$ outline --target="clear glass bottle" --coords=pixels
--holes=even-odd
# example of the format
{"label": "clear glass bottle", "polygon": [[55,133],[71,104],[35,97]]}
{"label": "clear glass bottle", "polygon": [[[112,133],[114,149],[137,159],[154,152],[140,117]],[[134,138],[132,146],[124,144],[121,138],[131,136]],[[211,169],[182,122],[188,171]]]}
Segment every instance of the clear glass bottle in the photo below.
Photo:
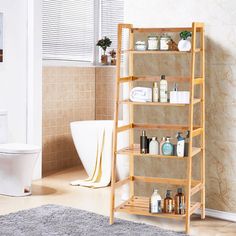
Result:
{"label": "clear glass bottle", "polygon": [[158,155],[159,153],[159,143],[157,139],[157,137],[152,137],[152,140],[149,145],[149,154],[151,154]]}
{"label": "clear glass bottle", "polygon": [[162,211],[161,202],[161,196],[159,194],[157,189],[154,189],[153,193],[150,199],[149,206],[149,212],[154,214],[159,213],[163,212]]}

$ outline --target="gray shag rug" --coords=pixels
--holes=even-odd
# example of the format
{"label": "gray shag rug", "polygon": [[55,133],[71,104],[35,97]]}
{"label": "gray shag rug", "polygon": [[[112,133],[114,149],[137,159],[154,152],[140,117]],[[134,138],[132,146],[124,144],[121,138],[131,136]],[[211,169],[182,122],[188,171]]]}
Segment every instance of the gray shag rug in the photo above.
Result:
{"label": "gray shag rug", "polygon": [[121,235],[130,236],[183,236],[187,234],[165,230],[155,226],[123,220],[115,219],[115,223],[113,225],[109,225],[109,218],[104,216],[89,212],[73,208],[56,205],[43,205],[43,206],[6,215],[0,216],[0,236],[57,236],[55,235],[64,236],[84,236],[82,235],[91,236]]}

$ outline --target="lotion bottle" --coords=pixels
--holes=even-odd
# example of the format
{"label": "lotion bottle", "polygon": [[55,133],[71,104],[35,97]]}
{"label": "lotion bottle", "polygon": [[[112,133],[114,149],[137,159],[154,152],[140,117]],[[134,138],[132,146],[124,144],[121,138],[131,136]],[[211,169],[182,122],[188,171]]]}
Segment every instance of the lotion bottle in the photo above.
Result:
{"label": "lotion bottle", "polygon": [[153,84],[153,94],[152,99],[153,97],[153,102],[158,102],[159,98],[158,85],[157,81],[156,83],[155,81]]}
{"label": "lotion bottle", "polygon": [[159,194],[157,189],[154,189],[153,193],[150,199],[149,208],[150,213],[157,214],[155,213],[160,213],[162,212],[161,203],[161,196]]}
{"label": "lotion bottle", "polygon": [[158,142],[156,137],[152,137],[152,140],[149,145],[149,154],[151,154],[158,155],[159,153],[159,142]]}
{"label": "lotion bottle", "polygon": [[165,138],[164,136],[160,142],[160,155],[163,155],[162,148],[162,147],[166,140],[166,136]]}
{"label": "lotion bottle", "polygon": [[171,156],[173,155],[173,151],[174,149],[173,145],[170,141],[170,137],[166,137],[166,141],[162,146],[162,151],[163,155],[167,156]]}
{"label": "lotion bottle", "polygon": [[168,103],[168,96],[167,91],[168,93],[168,86],[166,78],[165,80],[165,75],[161,75],[160,88],[160,102],[166,103],[167,101]]}
{"label": "lotion bottle", "polygon": [[180,157],[184,157],[185,145],[185,139],[181,136],[181,132],[178,132],[177,137],[177,156]]}

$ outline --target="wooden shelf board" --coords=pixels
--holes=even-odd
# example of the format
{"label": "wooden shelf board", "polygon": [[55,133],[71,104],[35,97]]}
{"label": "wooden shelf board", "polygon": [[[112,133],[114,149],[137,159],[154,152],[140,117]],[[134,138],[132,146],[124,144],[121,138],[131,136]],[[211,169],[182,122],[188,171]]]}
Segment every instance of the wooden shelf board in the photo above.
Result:
{"label": "wooden shelf board", "polygon": [[[130,76],[128,77],[123,77],[119,78],[119,83],[132,82],[137,81],[154,82],[160,81],[161,76]],[[165,76],[166,80],[171,83],[172,82],[180,82],[178,83],[184,82],[182,83],[190,82],[191,80],[191,78],[186,76]]]}
{"label": "wooden shelf board", "polygon": [[122,100],[118,102],[121,104],[130,104],[137,105],[152,106],[176,106],[180,107],[187,106],[190,104],[177,104],[171,103],[167,102],[169,103],[153,102],[134,102],[128,99],[126,100]]}
{"label": "wooden shelf board", "polygon": [[[117,207],[115,209],[116,212],[123,212],[131,214],[139,215],[152,216],[163,218],[167,218],[178,219],[180,220],[185,218],[187,214],[179,215],[172,213],[173,214],[167,213],[163,213],[153,214],[149,212],[149,198],[147,197],[135,196],[130,199],[126,201]],[[200,203],[193,203],[191,204],[190,213],[192,214],[201,206]]]}
{"label": "wooden shelf board", "polygon": [[192,27],[177,27],[179,28],[175,27],[177,28],[131,28],[132,31],[136,33],[137,32],[143,32],[141,33],[148,32],[161,32],[159,33],[168,32],[175,32],[188,31],[192,31]]}
{"label": "wooden shelf board", "polygon": [[[193,52],[191,51],[184,52],[182,51],[178,51],[162,50],[147,50],[143,51],[133,50],[121,50],[121,53],[125,53],[140,54],[190,54]],[[202,51],[200,50],[202,49],[198,48],[194,50],[195,53],[200,52]]]}
{"label": "wooden shelf board", "polygon": [[[116,152],[117,154],[126,155],[134,156],[138,157],[151,158],[157,158],[170,159],[187,160],[187,157],[168,156],[163,155],[145,154],[141,154],[140,151],[140,146],[139,144],[135,144],[131,147],[128,147],[121,149]],[[193,147],[192,148],[192,156],[194,156],[201,152],[201,148]]]}
{"label": "wooden shelf board", "polygon": [[[157,32],[162,33],[167,32],[171,32],[175,33],[173,32],[189,31],[193,31],[193,28],[191,27],[176,27],[174,28],[131,28],[131,31],[135,33],[140,33]],[[195,31],[200,32],[200,29],[204,26],[200,26],[195,29],[197,30]]]}
{"label": "wooden shelf board", "polygon": [[[134,176],[133,175],[132,180],[138,182],[150,183],[167,184],[183,186],[187,185],[188,182],[187,179],[168,178],[151,177],[147,176]],[[196,183],[192,182],[192,185],[195,186],[195,184]]]}
{"label": "wooden shelf board", "polygon": [[[134,81],[138,81],[153,82],[160,81],[161,76],[136,76],[131,79]],[[190,82],[191,80],[191,78],[186,76],[167,76],[165,77],[168,82]]]}
{"label": "wooden shelf board", "polygon": [[[118,188],[122,186],[131,182],[131,181],[140,182],[150,183],[167,184],[174,185],[185,186],[188,184],[188,180],[186,179],[167,178],[152,177],[144,176],[130,176],[126,178],[118,181],[115,184],[115,188]],[[191,195],[193,195],[202,189],[203,184],[202,184],[201,180],[192,179],[191,182]]]}
{"label": "wooden shelf board", "polygon": [[[131,82],[135,81],[148,82],[159,82],[161,77],[162,76],[130,76],[126,77],[120,77],[119,79],[119,83]],[[187,83],[191,82],[191,78],[186,76],[165,76],[166,80],[171,83],[172,82]],[[204,80],[203,78],[196,78],[193,80],[194,84],[195,85],[199,85],[203,84]]]}
{"label": "wooden shelf board", "polygon": [[[133,123],[132,127],[138,129],[154,129],[169,130],[173,130],[184,131],[189,130],[189,126],[188,125],[176,124],[160,124],[144,123]],[[194,126],[194,130],[200,127],[198,126]]]}

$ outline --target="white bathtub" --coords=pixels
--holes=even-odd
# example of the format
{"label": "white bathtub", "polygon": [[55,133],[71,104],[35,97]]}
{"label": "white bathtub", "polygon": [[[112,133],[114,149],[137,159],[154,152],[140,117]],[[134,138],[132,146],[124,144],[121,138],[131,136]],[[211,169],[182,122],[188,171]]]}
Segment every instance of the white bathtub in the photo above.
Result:
{"label": "white bathtub", "polygon": [[[77,152],[85,170],[90,177],[94,170],[96,159],[97,141],[97,137],[101,135],[105,129],[108,136],[105,140],[105,142],[103,154],[107,156],[106,160],[107,164],[106,170],[110,172],[111,177],[111,171],[112,149],[112,134],[113,130],[114,122],[113,120],[91,120],[87,121],[80,121],[72,122],[70,125],[73,139]],[[122,179],[128,176],[129,172],[129,161],[128,156],[123,156],[119,158],[118,154],[117,161],[117,174],[119,179]],[[121,132],[118,136],[118,141],[117,148],[119,149],[128,146],[129,142],[129,135],[127,131]],[[119,121],[119,126],[125,122]]]}

